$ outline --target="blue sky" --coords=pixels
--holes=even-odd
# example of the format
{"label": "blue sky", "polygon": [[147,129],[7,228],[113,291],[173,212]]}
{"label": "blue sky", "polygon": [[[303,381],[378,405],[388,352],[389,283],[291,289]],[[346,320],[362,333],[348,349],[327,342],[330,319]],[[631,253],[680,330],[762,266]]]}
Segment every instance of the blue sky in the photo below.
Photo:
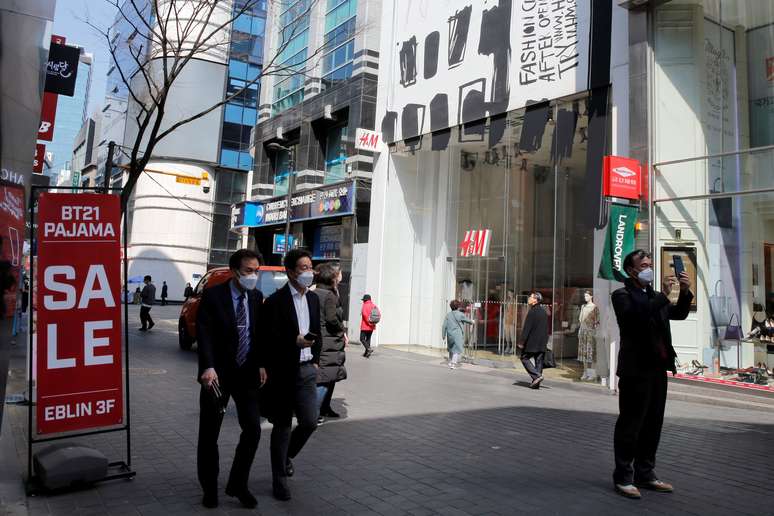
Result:
{"label": "blue sky", "polygon": [[94,55],[94,60],[88,112],[91,113],[100,108],[105,95],[106,75],[109,67],[110,57],[107,42],[104,37],[88,25],[86,20],[105,29],[111,25],[117,10],[106,0],[57,0],[53,28],[53,34],[64,36],[68,44],[81,46]]}

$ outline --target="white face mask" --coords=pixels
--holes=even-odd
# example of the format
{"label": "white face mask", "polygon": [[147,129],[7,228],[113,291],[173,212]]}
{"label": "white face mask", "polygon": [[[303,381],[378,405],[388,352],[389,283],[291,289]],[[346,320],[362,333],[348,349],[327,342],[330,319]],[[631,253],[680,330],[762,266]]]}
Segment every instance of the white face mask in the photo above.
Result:
{"label": "white face mask", "polygon": [[654,278],[654,272],[652,268],[647,268],[642,270],[637,274],[637,278],[643,283],[648,284],[652,283]]}
{"label": "white face mask", "polygon": [[311,286],[314,280],[314,271],[306,271],[297,276],[296,280],[299,284],[305,288],[307,288]]}
{"label": "white face mask", "polygon": [[258,281],[258,275],[254,273],[247,275],[241,275],[240,273],[239,279],[239,283],[244,289],[249,291],[255,289],[257,285]]}

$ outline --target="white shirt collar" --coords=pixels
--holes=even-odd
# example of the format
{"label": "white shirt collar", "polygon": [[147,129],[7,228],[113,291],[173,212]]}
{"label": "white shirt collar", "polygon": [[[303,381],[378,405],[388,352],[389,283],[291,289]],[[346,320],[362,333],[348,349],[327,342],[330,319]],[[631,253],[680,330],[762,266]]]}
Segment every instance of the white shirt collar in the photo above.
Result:
{"label": "white shirt collar", "polygon": [[237,300],[241,297],[247,297],[247,293],[245,290],[244,292],[239,290],[235,285],[233,280],[229,281],[231,292],[231,294],[234,300]]}
{"label": "white shirt collar", "polygon": [[[288,281],[288,285],[293,296],[303,297],[302,293],[293,286],[291,282]],[[304,296],[308,290],[304,292]]]}

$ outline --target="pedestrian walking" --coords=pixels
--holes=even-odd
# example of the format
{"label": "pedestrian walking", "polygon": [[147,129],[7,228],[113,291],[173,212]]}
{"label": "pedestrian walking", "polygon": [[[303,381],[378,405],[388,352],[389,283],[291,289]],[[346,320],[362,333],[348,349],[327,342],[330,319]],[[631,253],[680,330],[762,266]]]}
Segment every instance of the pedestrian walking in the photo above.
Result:
{"label": "pedestrian walking", "polygon": [[544,378],[542,374],[548,339],[548,314],[541,305],[543,298],[539,292],[532,292],[528,298],[529,310],[525,319],[518,346],[521,350],[521,361],[525,369],[531,378],[530,388],[538,390]]}
{"label": "pedestrian walking", "polygon": [[[269,420],[273,423],[270,448],[273,482],[273,493],[276,499],[286,501],[292,498],[286,478],[295,474],[292,459],[296,457],[317,427],[317,376],[322,342],[320,316],[320,303],[317,294],[308,290],[314,279],[310,252],[302,249],[292,249],[285,255],[283,262],[289,282],[269,297],[264,304],[267,334],[266,362],[269,379],[267,396],[270,404]],[[293,412],[297,417],[297,426],[291,433]]]}
{"label": "pedestrian walking", "polygon": [[259,390],[268,378],[263,363],[263,349],[261,312],[263,300],[262,292],[256,288],[261,256],[252,250],[240,249],[231,255],[229,262],[231,280],[206,289],[203,293],[196,320],[198,346],[200,394],[199,402],[200,410],[197,461],[198,478],[204,493],[202,503],[207,508],[218,507],[218,479],[219,469],[218,436],[229,399],[233,397],[241,432],[225,491],[227,495],[235,497],[247,508],[255,508],[258,502],[248,489],[248,478],[260,438],[260,419]]}
{"label": "pedestrian walking", "polygon": [[464,345],[464,335],[463,324],[473,324],[472,320],[465,316],[464,311],[466,306],[461,302],[456,300],[452,300],[449,305],[451,310],[446,316],[442,328],[442,338],[446,339],[449,360],[448,364],[450,369],[458,368],[459,358],[463,351]]}
{"label": "pedestrian walking", "polygon": [[323,423],[326,417],[333,418],[341,416],[331,408],[331,400],[336,383],[347,378],[347,372],[345,367],[347,338],[344,322],[344,314],[339,295],[338,288],[342,275],[338,266],[330,263],[317,265],[315,273],[317,287],[314,291],[320,300],[322,343],[319,366],[317,373],[318,413],[318,425]]}
{"label": "pedestrian walking", "polygon": [[145,285],[142,289],[141,294],[141,299],[140,318],[141,326],[140,331],[146,331],[152,329],[155,323],[150,315],[151,308],[155,302],[155,295],[156,289],[152,282],[152,279],[150,275],[146,275],[143,280]]}
{"label": "pedestrian walking", "polygon": [[190,283],[186,283],[186,286],[184,292],[184,299],[187,300],[193,295],[193,289]]}
{"label": "pedestrian walking", "polygon": [[364,348],[363,357],[368,358],[372,355],[373,350],[370,344],[372,335],[375,330],[377,325],[381,318],[381,314],[378,308],[373,302],[369,294],[365,294],[362,298],[360,337],[360,341]]}
{"label": "pedestrian walking", "polygon": [[168,287],[165,280],[163,283],[161,293],[161,304],[162,306],[166,306],[167,302],[168,292]]}
{"label": "pedestrian walking", "polygon": [[[683,320],[689,315],[692,297],[689,275],[683,272],[678,278],[667,278],[662,284],[663,292],[657,292],[652,288],[653,274],[651,255],[643,250],[637,250],[624,257],[623,268],[628,276],[624,287],[612,292],[612,302],[619,327],[621,345],[618,357],[619,416],[615,428],[614,440],[615,468],[613,478],[616,491],[629,498],[641,498],[640,488],[663,492],[673,492],[673,486],[658,479],[654,471],[656,454],[662,428],[667,392],[667,371],[676,372],[675,362],[676,356],[672,343],[670,320]],[[667,296],[676,282],[681,287],[676,305],[672,305]]]}

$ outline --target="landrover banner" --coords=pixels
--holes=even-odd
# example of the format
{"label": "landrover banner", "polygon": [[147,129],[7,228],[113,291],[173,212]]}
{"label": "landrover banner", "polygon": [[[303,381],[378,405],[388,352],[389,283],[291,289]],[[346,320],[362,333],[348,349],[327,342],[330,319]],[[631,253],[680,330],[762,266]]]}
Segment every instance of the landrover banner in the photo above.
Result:
{"label": "landrover banner", "polygon": [[634,250],[635,236],[635,227],[638,209],[636,206],[626,206],[613,203],[610,208],[610,214],[604,248],[598,274],[600,278],[611,280],[623,281],[628,277],[623,270],[623,261],[627,254]]}

